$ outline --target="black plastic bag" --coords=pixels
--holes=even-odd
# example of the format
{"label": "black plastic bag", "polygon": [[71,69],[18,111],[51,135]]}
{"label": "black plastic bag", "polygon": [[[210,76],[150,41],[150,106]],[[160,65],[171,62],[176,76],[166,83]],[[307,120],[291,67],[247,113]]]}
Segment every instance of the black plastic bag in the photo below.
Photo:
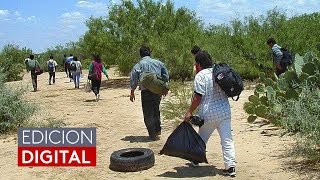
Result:
{"label": "black plastic bag", "polygon": [[178,157],[194,162],[198,163],[202,163],[203,162],[208,163],[206,156],[206,147],[205,143],[195,130],[193,128],[191,124],[187,122],[182,122],[172,133],[168,138],[163,148],[160,152],[160,154],[164,154],[169,156]]}

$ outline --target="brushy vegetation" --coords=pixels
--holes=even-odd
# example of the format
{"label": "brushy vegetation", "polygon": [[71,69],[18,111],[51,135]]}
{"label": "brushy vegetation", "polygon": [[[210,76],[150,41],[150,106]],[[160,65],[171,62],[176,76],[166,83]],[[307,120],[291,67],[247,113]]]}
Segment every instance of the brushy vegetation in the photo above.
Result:
{"label": "brushy vegetation", "polygon": [[132,67],[139,59],[138,48],[143,44],[149,45],[153,51],[153,56],[165,62],[173,79],[187,79],[192,78],[193,57],[191,55],[190,50],[193,45],[197,44],[202,48],[209,51],[216,62],[224,62],[228,63],[241,74],[242,78],[252,80],[259,77],[260,72],[264,72],[270,77],[273,73],[271,55],[265,41],[270,37],[275,37],[280,46],[286,47],[293,52],[302,54],[308,51],[313,51],[319,55],[318,23],[320,18],[320,13],[308,14],[288,18],[285,13],[280,10],[276,9],[268,11],[266,15],[262,15],[258,17],[249,16],[243,20],[235,19],[228,23],[217,25],[204,26],[202,20],[196,18],[195,13],[185,8],[174,8],[174,4],[169,1],[165,4],[148,0],[140,0],[136,5],[129,1],[124,1],[119,5],[111,7],[108,16],[97,18],[92,18],[87,21],[88,30],[83,37],[79,41],[80,49],[84,50],[84,54],[95,52],[102,54],[103,58],[106,63],[118,65],[120,71],[124,74],[128,74]]}
{"label": "brushy vegetation", "polygon": [[4,80],[7,81],[21,80],[22,78],[21,74],[25,68],[24,59],[29,56],[29,55],[32,51],[30,49],[24,48],[20,49],[17,45],[9,44],[4,47],[0,53],[0,70],[5,73]]}
{"label": "brushy vegetation", "polygon": [[49,127],[54,128],[61,127],[65,126],[64,121],[60,119],[48,118],[40,118],[40,120],[32,117],[36,113],[37,105],[26,100],[25,100],[23,96],[27,90],[21,86],[14,88],[10,87],[4,83],[5,77],[6,77],[4,73],[0,72],[0,134],[8,133],[9,132],[16,131],[18,127]]}
{"label": "brushy vegetation", "polygon": [[[138,51],[141,45],[148,45],[152,50],[152,56],[158,58],[166,64],[172,79],[180,80],[193,79],[192,73],[194,60],[190,52],[191,47],[196,44],[211,53],[215,62],[226,62],[239,72],[244,79],[252,80],[258,78],[261,72],[266,73],[267,77],[271,77],[273,73],[271,55],[265,41],[270,37],[274,37],[280,45],[295,53],[303,54],[310,50],[320,56],[320,46],[318,28],[320,13],[305,14],[288,18],[285,12],[278,9],[269,10],[266,14],[257,17],[249,16],[242,19],[234,19],[223,24],[214,24],[204,27],[204,22],[196,17],[196,13],[185,8],[175,8],[172,1],[163,2],[150,0],[141,0],[135,4],[130,1],[123,1],[118,5],[113,5],[105,16],[87,19],[86,23],[88,30],[78,41],[55,46],[36,56],[42,68],[46,71],[46,62],[52,54],[59,65],[57,69],[63,71],[63,54],[72,54],[78,56],[80,60],[90,61],[92,53],[101,54],[102,59],[107,66],[116,65],[122,74],[127,75],[135,63],[140,59]],[[20,49],[15,47],[16,54],[23,55],[0,56],[0,65],[9,74],[7,80],[18,80],[21,72],[23,59],[32,51],[28,49]],[[5,48],[0,54],[7,54],[9,48]]]}
{"label": "brushy vegetation", "polygon": [[297,100],[302,99],[303,101],[306,97],[302,95],[304,86],[315,86],[315,92],[319,91],[320,85],[320,60],[312,53],[308,53],[303,57],[299,56],[297,53],[294,64],[283,74],[279,77],[267,78],[262,74],[260,78],[261,83],[259,83],[256,87],[254,94],[249,97],[249,102],[245,103],[244,110],[249,114],[248,121],[252,122],[258,117],[269,119],[273,124],[278,124],[279,120],[285,116],[283,113],[283,104],[290,100]]}
{"label": "brushy vegetation", "polygon": [[297,133],[299,138],[298,143],[294,151],[296,155],[300,155],[306,157],[312,161],[320,163],[320,102],[320,90],[316,86],[312,85],[311,86],[305,85],[300,95],[299,99],[293,99],[286,101],[283,105],[283,116],[280,121],[281,124],[288,132]]}
{"label": "brushy vegetation", "polygon": [[34,119],[26,121],[23,127],[27,127],[42,128],[60,128],[66,126],[64,120],[60,119],[56,119],[51,117],[45,118],[42,117],[38,119]]}
{"label": "brushy vegetation", "polygon": [[34,104],[30,103],[23,99],[23,95],[25,91],[25,89],[21,88],[16,89],[7,87],[4,83],[5,76],[4,74],[0,72],[0,134],[8,132],[14,130],[18,127],[22,126],[24,124],[25,120],[32,116],[36,109]]}
{"label": "brushy vegetation", "polygon": [[182,121],[184,114],[187,110],[190,104],[193,93],[192,88],[192,84],[190,83],[185,82],[173,81],[174,82],[170,82],[170,96],[166,97],[166,99],[164,100],[161,112],[163,115],[165,120],[169,120],[171,121],[173,120],[178,123]]}
{"label": "brushy vegetation", "polygon": [[257,117],[261,117],[266,119],[276,125],[283,127],[286,131],[297,135],[299,143],[295,151],[298,155],[302,155],[316,162],[320,162],[320,81],[320,61],[314,53],[307,53],[302,57],[296,54],[295,62],[289,70],[279,77],[267,78],[262,75],[260,78],[260,83],[256,87],[254,94],[249,97],[249,102],[245,102],[244,109],[250,116],[248,118],[248,122],[254,122]]}

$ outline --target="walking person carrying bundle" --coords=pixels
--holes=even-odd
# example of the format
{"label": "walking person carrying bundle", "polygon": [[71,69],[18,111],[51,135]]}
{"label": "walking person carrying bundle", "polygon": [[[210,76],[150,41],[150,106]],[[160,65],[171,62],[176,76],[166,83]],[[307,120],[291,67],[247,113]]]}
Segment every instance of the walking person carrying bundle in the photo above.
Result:
{"label": "walking person carrying bundle", "polygon": [[161,99],[161,95],[166,95],[168,91],[166,84],[169,80],[168,72],[165,66],[161,61],[154,59],[150,57],[151,53],[150,49],[145,46],[140,47],[140,52],[141,60],[133,68],[131,72],[130,81],[131,92],[130,95],[130,101],[134,102],[135,98],[134,92],[140,82],[141,95],[143,115],[144,115],[144,122],[146,126],[151,140],[156,140],[161,133],[160,109],[159,108]]}
{"label": "walking person carrying bundle", "polygon": [[93,55],[93,60],[89,66],[89,72],[88,79],[91,80],[92,87],[91,88],[91,89],[94,93],[96,97],[96,101],[99,101],[100,95],[100,90],[102,75],[100,74],[104,73],[104,74],[109,81],[109,79],[108,74],[106,69],[103,64],[99,55]]}

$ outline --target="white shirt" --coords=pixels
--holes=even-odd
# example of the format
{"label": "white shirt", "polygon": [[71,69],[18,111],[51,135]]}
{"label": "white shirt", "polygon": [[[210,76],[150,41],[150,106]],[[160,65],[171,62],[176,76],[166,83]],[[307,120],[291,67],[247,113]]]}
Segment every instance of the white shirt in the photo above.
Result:
{"label": "white shirt", "polygon": [[49,59],[49,61],[47,61],[47,65],[48,67],[49,63],[53,63],[54,66],[53,71],[54,73],[56,70],[56,66],[58,65],[56,61],[52,59]]}
{"label": "white shirt", "polygon": [[213,83],[212,76],[212,68],[207,68],[209,69],[204,69],[197,73],[195,77],[194,84],[194,88],[195,92],[201,94],[202,98],[199,107],[198,106],[199,112],[199,116],[205,120],[206,121],[210,121],[219,119],[227,117],[226,114],[231,113],[230,108],[230,106],[228,98],[224,91],[221,89],[217,83]]}

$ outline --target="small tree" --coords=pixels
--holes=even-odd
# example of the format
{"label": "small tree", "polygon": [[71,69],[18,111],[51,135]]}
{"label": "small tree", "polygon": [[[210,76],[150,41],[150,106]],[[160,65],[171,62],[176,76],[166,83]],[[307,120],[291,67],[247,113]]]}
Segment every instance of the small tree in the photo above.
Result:
{"label": "small tree", "polygon": [[0,69],[2,69],[2,71],[6,73],[4,79],[7,81],[21,80],[22,78],[21,72],[22,72],[25,66],[24,61],[24,59],[28,57],[32,52],[30,49],[24,48],[20,49],[19,46],[12,44],[8,44],[6,45],[5,45],[0,54]]}

